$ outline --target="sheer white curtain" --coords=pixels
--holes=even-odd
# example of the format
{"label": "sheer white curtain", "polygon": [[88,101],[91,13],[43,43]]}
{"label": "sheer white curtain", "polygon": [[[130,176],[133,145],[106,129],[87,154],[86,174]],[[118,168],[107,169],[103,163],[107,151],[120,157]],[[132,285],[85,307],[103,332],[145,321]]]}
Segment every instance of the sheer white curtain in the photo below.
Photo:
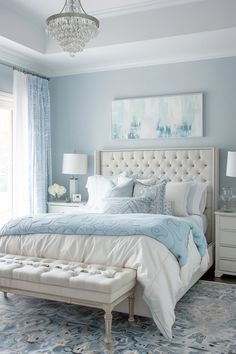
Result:
{"label": "sheer white curtain", "polygon": [[14,104],[13,113],[13,216],[18,216],[25,215],[30,213],[29,181],[28,154],[29,156],[28,116],[28,105],[27,82],[27,78],[25,74],[14,70],[13,91]]}
{"label": "sheer white curtain", "polygon": [[21,216],[23,215],[43,213],[47,211],[47,188],[51,181],[51,142],[50,119],[50,101],[48,84],[48,80],[14,70],[14,103],[13,126],[13,216]]}
{"label": "sheer white curtain", "polygon": [[30,201],[30,213],[33,214],[43,213],[47,211],[47,193],[48,185],[51,184],[51,139],[50,116],[50,98],[49,93],[48,80],[31,75],[27,75],[28,103],[28,107],[29,127],[28,131],[29,137],[29,179]]}

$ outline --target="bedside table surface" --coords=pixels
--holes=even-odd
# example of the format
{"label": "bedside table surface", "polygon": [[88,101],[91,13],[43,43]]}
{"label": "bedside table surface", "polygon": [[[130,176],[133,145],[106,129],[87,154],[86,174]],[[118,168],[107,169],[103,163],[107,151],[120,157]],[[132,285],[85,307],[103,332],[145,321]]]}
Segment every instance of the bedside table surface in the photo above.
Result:
{"label": "bedside table surface", "polygon": [[236,217],[236,211],[234,212],[225,212],[221,210],[218,210],[214,212],[216,213],[214,214],[219,215],[232,217]]}
{"label": "bedside table surface", "polygon": [[56,206],[71,207],[76,207],[80,205],[86,205],[87,202],[84,201],[75,203],[75,202],[58,201],[57,201],[55,202],[47,202],[48,205],[52,206]]}

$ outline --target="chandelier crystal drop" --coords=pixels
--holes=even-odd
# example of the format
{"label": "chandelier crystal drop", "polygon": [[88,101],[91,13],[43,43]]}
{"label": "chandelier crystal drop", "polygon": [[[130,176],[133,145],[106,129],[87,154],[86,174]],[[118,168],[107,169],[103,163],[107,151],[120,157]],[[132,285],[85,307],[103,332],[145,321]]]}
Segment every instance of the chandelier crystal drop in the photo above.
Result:
{"label": "chandelier crystal drop", "polygon": [[47,27],[46,31],[51,37],[57,41],[64,51],[69,52],[71,56],[75,56],[76,53],[83,51],[87,43],[98,33],[99,25],[99,21],[94,17],[87,14],[83,8],[80,0],[66,0],[62,11],[58,14],[53,15],[48,18],[46,22],[47,23]]}

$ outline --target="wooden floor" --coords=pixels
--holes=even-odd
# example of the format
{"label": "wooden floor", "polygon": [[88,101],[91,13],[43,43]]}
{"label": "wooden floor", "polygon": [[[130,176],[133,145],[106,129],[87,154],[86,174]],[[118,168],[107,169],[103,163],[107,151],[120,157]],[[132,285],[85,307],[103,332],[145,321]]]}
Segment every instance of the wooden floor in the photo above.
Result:
{"label": "wooden floor", "polygon": [[209,269],[207,273],[205,273],[201,279],[206,280],[220,282],[225,283],[229,283],[236,284],[236,276],[226,275],[224,275],[220,278],[216,278],[214,274],[214,267],[213,267]]}

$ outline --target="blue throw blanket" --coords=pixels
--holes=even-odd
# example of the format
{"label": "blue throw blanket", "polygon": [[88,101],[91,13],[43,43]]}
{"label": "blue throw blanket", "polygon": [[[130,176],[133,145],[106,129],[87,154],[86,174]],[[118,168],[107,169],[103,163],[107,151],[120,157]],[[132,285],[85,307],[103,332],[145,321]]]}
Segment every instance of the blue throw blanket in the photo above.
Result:
{"label": "blue throw blanket", "polygon": [[193,238],[196,245],[201,256],[205,254],[207,247],[205,236],[195,224],[181,220],[175,217],[161,215],[147,214],[67,214],[45,214],[40,216],[17,218],[10,221],[0,229],[0,236],[19,235],[46,234],[81,235],[127,236],[136,235],[144,235],[152,238],[164,244],[177,259],[180,265],[183,266],[186,264],[188,253],[187,249],[189,232],[192,230]]}

